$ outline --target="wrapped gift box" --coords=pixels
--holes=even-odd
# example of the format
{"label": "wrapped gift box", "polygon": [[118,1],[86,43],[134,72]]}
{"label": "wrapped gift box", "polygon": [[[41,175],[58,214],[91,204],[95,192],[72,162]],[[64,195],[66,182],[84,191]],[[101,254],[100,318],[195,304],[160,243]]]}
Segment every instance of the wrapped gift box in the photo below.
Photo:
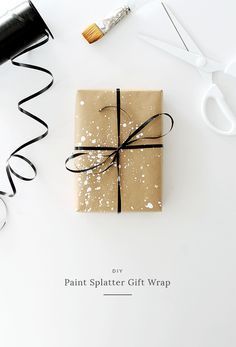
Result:
{"label": "wrapped gift box", "polygon": [[[146,212],[162,210],[162,161],[163,153],[162,138],[154,139],[162,134],[162,116],[158,114],[162,113],[162,91],[84,90],[78,90],[76,101],[75,126],[75,149],[79,154],[74,160],[75,167],[83,172],[76,174],[76,210],[82,212]],[[154,115],[159,115],[141,130],[138,128]],[[123,143],[132,135],[128,144]],[[137,134],[133,133],[138,129]]]}

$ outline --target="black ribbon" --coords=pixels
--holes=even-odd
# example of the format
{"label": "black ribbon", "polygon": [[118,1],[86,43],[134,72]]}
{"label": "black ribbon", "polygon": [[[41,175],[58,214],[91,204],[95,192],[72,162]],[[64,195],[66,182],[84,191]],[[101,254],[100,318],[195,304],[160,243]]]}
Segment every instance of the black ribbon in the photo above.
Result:
{"label": "black ribbon", "polygon": [[[120,89],[116,89],[117,113],[117,123],[118,145],[117,147],[104,147],[76,146],[74,149],[77,151],[83,151],[83,152],[74,153],[65,161],[66,169],[73,173],[88,173],[88,172],[100,174],[108,170],[113,166],[117,166],[117,174],[118,196],[118,207],[117,212],[120,213],[122,209],[121,206],[121,196],[120,173],[120,152],[123,150],[139,149],[156,148],[162,148],[164,144],[140,144],[134,145],[137,141],[144,140],[156,140],[161,138],[165,136],[170,133],[174,125],[174,121],[171,115],[167,113],[161,113],[154,115],[148,119],[129,135],[127,139],[122,143],[120,137],[121,115],[121,110],[125,112],[121,107],[120,93]],[[84,151],[113,151],[108,155],[102,155],[105,159],[98,164],[93,165],[82,169],[71,169],[68,165],[69,162],[74,159],[85,155],[89,155],[89,153]],[[169,130],[164,134],[158,136],[152,137],[143,137],[137,138],[136,136],[145,128],[156,119],[161,116],[165,116],[169,118],[170,122],[171,122]],[[101,111],[107,108],[113,106],[105,106]]]}
{"label": "black ribbon", "polygon": [[[8,179],[12,192],[0,191],[0,195],[10,197],[14,197],[17,191],[15,184],[13,180],[13,176],[14,176],[23,181],[32,181],[37,175],[37,170],[34,164],[27,158],[23,155],[19,153],[21,151],[25,148],[45,138],[48,134],[48,127],[47,123],[35,115],[24,109],[22,105],[31,100],[37,97],[47,91],[53,84],[53,74],[48,70],[39,66],[17,62],[15,59],[26,53],[31,51],[45,44],[49,41],[49,34],[45,31],[45,38],[41,41],[31,46],[15,56],[11,61],[13,65],[30,69],[38,71],[43,72],[51,76],[51,81],[43,88],[31,95],[19,101],[18,105],[18,109],[20,112],[33,119],[40,124],[46,129],[41,135],[36,137],[25,143],[20,146],[12,152],[7,160],[6,165],[6,171]],[[32,169],[33,173],[32,177],[27,177],[20,174],[16,172],[11,165],[11,158],[16,158],[23,161]],[[7,220],[5,220],[0,230],[5,226]],[[3,201],[3,202],[7,209],[5,202]]]}

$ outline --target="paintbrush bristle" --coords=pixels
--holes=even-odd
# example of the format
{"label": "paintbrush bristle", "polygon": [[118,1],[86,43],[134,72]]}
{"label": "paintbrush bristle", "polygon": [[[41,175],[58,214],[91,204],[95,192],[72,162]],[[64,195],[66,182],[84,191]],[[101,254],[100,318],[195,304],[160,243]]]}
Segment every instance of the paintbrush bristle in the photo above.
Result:
{"label": "paintbrush bristle", "polygon": [[102,38],[104,35],[100,28],[95,23],[86,28],[82,34],[84,37],[90,44],[95,42]]}

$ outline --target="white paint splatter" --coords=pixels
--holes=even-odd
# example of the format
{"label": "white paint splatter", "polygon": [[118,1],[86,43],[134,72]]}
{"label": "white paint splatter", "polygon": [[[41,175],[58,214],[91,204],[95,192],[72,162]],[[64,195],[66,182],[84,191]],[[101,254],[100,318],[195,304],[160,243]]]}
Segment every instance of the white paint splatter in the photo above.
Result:
{"label": "white paint splatter", "polygon": [[153,204],[151,203],[147,203],[149,204],[145,205],[146,208],[153,209]]}
{"label": "white paint splatter", "polygon": [[85,102],[82,100],[81,102],[80,100],[80,105],[83,106],[84,106]]}

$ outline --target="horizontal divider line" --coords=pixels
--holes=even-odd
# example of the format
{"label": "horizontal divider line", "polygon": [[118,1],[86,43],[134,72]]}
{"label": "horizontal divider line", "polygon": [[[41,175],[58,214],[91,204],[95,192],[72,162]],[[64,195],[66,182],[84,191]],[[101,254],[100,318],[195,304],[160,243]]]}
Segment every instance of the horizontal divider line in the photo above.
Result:
{"label": "horizontal divider line", "polygon": [[128,294],[124,294],[126,293],[122,294],[122,293],[113,294],[109,293],[111,294],[103,294],[103,296],[130,296],[134,295],[130,293]]}

